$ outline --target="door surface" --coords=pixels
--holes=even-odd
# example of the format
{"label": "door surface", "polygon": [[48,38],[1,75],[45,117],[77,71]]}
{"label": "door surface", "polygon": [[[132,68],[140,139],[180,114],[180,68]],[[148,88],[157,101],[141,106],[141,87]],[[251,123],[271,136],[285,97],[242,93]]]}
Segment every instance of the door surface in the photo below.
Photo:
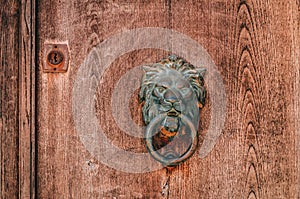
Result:
{"label": "door surface", "polygon": [[[91,1],[48,0],[35,3],[21,2],[14,4],[19,10],[20,16],[2,10],[2,26],[6,15],[11,23],[11,30],[17,30],[18,24],[22,27],[18,33],[2,28],[2,45],[6,40],[8,46],[20,53],[16,55],[5,48],[1,50],[2,67],[1,71],[1,110],[0,114],[1,142],[1,195],[5,198],[21,197],[54,198],[260,198],[300,198],[300,154],[299,119],[300,105],[299,30],[299,1],[293,1],[227,0],[159,0],[117,1],[111,0]],[[201,120],[199,124],[199,146],[196,152],[189,160],[170,171],[146,158],[138,159],[147,152],[143,138],[142,104],[137,101],[141,74],[140,66],[156,62],[174,52],[192,63],[210,63],[214,68],[202,65],[196,67],[208,67],[205,85],[207,92],[206,104],[201,111]],[[68,68],[62,72],[53,67],[47,70],[48,51],[52,48],[60,50]],[[10,70],[6,62],[11,56],[15,62],[11,65],[21,69]],[[224,100],[214,105],[216,95]],[[61,54],[55,54],[52,61],[56,62]],[[199,55],[193,48],[202,50]],[[33,68],[28,71],[28,62]],[[14,112],[18,107],[21,113]],[[208,77],[217,77],[217,81]],[[17,102],[12,106],[11,101]]]}
{"label": "door surface", "polygon": [[[38,160],[37,164],[38,194],[40,198],[207,198],[295,198],[298,191],[297,148],[294,104],[297,91],[295,85],[297,58],[294,49],[296,33],[292,30],[297,22],[293,15],[296,1],[276,3],[261,1],[220,1],[44,1],[39,4],[39,49],[38,98]],[[84,87],[78,97],[88,95],[86,90],[96,85],[94,99],[97,120],[110,143],[123,150],[138,153],[146,152],[143,139],[130,136],[130,132],[120,128],[113,114],[114,106],[128,106],[131,118],[120,118],[124,122],[130,119],[142,126],[141,106],[138,102],[137,91],[129,95],[126,91],[135,79],[127,78],[127,85],[118,86],[118,81],[132,69],[138,66],[155,62],[172,52],[175,44],[171,37],[167,47],[168,51],[157,49],[133,49],[120,55],[102,72],[97,71],[97,66],[113,55],[108,46],[106,50],[112,54],[98,55],[95,62],[83,63],[97,45],[124,31],[147,27],[157,27],[175,30],[193,39],[205,48],[215,63],[222,78],[226,94],[226,121],[223,129],[215,129],[223,132],[212,151],[203,159],[197,153],[191,159],[174,170],[168,180],[165,168],[150,172],[136,173],[124,172],[106,165],[88,150],[102,150],[96,147],[87,147],[75,127],[73,94],[75,83],[82,73],[86,73],[97,82],[90,87]],[[42,68],[45,43],[56,43],[68,41],[70,53],[70,65],[67,73],[45,73]],[[200,134],[203,141],[210,124],[211,106],[209,98],[201,113]],[[133,38],[129,43],[146,42],[146,36]],[[129,104],[122,103],[123,95],[127,95]],[[118,92],[117,102],[112,100],[114,92]],[[219,90],[208,90],[209,97]],[[134,157],[123,164],[129,164],[134,161]],[[165,40],[163,35],[156,40]],[[90,141],[90,145],[100,143]],[[83,114],[81,119],[87,119]]]}

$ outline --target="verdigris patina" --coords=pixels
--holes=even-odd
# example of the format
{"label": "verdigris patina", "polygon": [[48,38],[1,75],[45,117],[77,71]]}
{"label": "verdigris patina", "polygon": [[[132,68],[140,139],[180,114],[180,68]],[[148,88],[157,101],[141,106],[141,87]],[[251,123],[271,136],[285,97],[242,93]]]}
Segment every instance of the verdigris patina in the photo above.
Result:
{"label": "verdigris patina", "polygon": [[148,150],[154,158],[167,166],[175,166],[189,158],[194,152],[197,146],[198,140],[198,134],[197,130],[200,117],[200,109],[204,106],[206,94],[203,78],[206,71],[206,68],[197,68],[192,65],[183,59],[179,58],[175,55],[170,55],[169,57],[151,65],[143,67],[144,73],[140,92],[139,96],[140,102],[144,102],[143,109],[142,108],[144,121],[147,126],[145,134],[146,145]]}

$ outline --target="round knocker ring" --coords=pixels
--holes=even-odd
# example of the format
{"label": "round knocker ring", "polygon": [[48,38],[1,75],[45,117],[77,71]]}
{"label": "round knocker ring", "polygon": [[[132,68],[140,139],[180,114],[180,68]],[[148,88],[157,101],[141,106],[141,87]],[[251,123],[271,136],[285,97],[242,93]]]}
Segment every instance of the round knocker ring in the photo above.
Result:
{"label": "round knocker ring", "polygon": [[185,116],[181,114],[177,117],[181,118],[182,124],[188,125],[187,126],[190,130],[189,134],[191,138],[191,144],[188,148],[183,154],[178,157],[171,157],[161,154],[158,150],[157,151],[153,145],[153,136],[157,133],[156,128],[163,121],[167,115],[168,114],[160,114],[152,120],[151,121],[148,125],[145,134],[145,138],[146,146],[149,152],[153,157],[155,159],[163,164],[167,166],[175,166],[185,161],[190,157],[191,157],[196,150],[198,143],[198,133],[193,124],[188,117]]}

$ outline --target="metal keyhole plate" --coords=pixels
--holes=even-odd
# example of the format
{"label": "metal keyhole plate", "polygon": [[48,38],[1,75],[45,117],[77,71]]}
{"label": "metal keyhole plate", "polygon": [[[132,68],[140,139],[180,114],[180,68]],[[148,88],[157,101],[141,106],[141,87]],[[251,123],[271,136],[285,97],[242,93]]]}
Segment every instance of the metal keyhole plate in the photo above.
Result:
{"label": "metal keyhole plate", "polygon": [[69,60],[69,54],[68,45],[66,44],[48,43],[44,45],[44,55],[43,60],[44,58],[43,72],[51,72],[55,73],[60,72],[65,72],[68,70]]}

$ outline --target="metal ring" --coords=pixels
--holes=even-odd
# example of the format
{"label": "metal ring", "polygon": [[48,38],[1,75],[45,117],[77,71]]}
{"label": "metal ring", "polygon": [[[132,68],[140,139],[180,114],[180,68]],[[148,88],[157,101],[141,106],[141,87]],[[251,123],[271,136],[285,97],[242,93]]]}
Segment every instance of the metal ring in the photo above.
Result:
{"label": "metal ring", "polygon": [[166,158],[166,157],[162,155],[154,149],[153,144],[152,138],[155,132],[154,133],[155,128],[159,122],[161,122],[166,116],[166,114],[163,114],[159,115],[150,121],[152,122],[148,124],[145,135],[146,139],[145,138],[147,148],[149,152],[153,157],[155,159],[163,164],[167,166],[175,166],[185,161],[190,157],[192,156],[196,149],[198,144],[198,133],[191,121],[185,116],[183,115],[179,115],[183,123],[188,124],[186,125],[190,128],[191,132],[190,134],[192,139],[192,143],[187,151],[182,155],[178,158]]}

